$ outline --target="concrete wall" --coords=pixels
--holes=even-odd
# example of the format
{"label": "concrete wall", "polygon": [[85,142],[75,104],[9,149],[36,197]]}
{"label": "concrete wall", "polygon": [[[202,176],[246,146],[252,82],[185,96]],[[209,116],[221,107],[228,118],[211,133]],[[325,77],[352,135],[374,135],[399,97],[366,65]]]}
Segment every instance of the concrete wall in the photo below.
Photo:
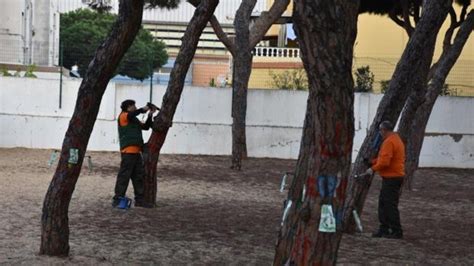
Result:
{"label": "concrete wall", "polygon": [[[55,80],[0,77],[0,147],[55,148],[60,148],[64,134],[74,107],[80,80],[65,80],[63,86],[62,108],[59,110],[59,81]],[[186,87],[184,91],[163,151],[169,153],[227,155],[231,153],[231,89]],[[299,147],[307,97],[307,92],[271,90],[250,90],[248,97],[248,121],[247,135],[249,156],[257,157],[297,158]],[[446,167],[474,168],[474,120],[471,116],[474,112],[474,98],[441,97],[436,104],[429,124],[421,157],[421,166]],[[118,151],[116,120],[120,103],[129,98],[137,100],[137,105],[142,106],[149,100],[149,86],[140,86],[122,85],[111,83],[106,91],[88,148],[94,150]],[[368,94],[356,94],[354,111],[356,134],[355,139],[354,156],[359,149],[382,95]],[[153,93],[153,102],[160,103],[165,90],[165,86],[155,86]],[[145,139],[150,135],[146,132]]]}

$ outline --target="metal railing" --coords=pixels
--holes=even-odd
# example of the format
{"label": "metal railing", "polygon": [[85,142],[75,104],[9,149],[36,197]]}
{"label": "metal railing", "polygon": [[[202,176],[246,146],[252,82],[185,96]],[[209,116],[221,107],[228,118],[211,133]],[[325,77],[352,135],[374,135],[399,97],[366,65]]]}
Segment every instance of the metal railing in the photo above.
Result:
{"label": "metal railing", "polygon": [[265,57],[284,58],[299,58],[300,56],[300,50],[297,48],[290,48],[270,47],[255,47],[252,52],[255,57]]}

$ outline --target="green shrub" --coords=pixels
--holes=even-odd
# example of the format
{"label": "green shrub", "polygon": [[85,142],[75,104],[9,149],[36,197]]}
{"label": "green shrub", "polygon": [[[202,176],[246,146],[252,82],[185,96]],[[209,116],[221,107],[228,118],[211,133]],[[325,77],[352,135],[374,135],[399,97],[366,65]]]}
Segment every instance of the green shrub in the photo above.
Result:
{"label": "green shrub", "polygon": [[355,73],[356,79],[356,84],[354,90],[356,92],[372,92],[373,90],[374,74],[370,71],[370,67],[369,66],[365,66],[363,67],[357,68]]}

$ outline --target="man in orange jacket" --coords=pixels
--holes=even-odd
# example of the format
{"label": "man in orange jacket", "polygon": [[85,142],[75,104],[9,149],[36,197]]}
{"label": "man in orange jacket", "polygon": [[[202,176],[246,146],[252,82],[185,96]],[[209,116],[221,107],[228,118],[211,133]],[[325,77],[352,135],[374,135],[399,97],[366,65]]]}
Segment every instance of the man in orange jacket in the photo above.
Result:
{"label": "man in orange jacket", "polygon": [[403,233],[400,221],[398,206],[400,191],[405,175],[405,146],[399,135],[393,131],[393,124],[388,121],[383,121],[379,127],[380,133],[383,137],[383,141],[380,150],[376,159],[372,161],[372,166],[368,169],[366,173],[372,175],[375,171],[383,178],[379,199],[378,213],[380,225],[379,230],[372,235],[374,237],[383,237],[399,239],[403,237]]}

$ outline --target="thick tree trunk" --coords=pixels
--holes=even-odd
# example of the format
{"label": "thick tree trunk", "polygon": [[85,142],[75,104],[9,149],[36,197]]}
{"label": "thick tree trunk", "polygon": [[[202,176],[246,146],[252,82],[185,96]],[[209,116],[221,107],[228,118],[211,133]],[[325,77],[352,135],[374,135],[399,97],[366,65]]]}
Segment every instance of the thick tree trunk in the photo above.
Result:
{"label": "thick tree trunk", "polygon": [[235,47],[233,63],[233,76],[232,85],[233,89],[232,96],[232,116],[233,120],[232,129],[232,169],[241,170],[242,159],[247,157],[246,134],[246,120],[248,83],[250,78],[252,66],[252,56],[251,49],[249,45],[250,41],[250,19],[252,11],[256,3],[256,0],[248,0],[242,2],[236,14],[234,25],[236,34],[235,43]]}
{"label": "thick tree trunk", "polygon": [[408,132],[406,140],[408,150],[405,167],[406,175],[406,183],[409,189],[412,187],[413,177],[414,173],[418,166],[419,162],[419,158],[425,134],[426,127],[432,110],[437,98],[442,90],[446,79],[448,75],[461,53],[474,27],[474,11],[471,11],[461,26],[452,45],[443,52],[434,69],[432,78],[428,86],[428,90],[414,112],[409,118],[403,117],[400,125],[404,125],[404,128],[408,128]]}
{"label": "thick tree trunk", "polygon": [[156,170],[160,152],[166,138],[168,131],[172,124],[173,118],[183,90],[186,75],[193,58],[201,35],[208,22],[212,16],[220,0],[202,0],[197,7],[182,39],[182,43],[174,65],[170,75],[170,80],[165,94],[162,101],[161,110],[154,120],[153,127],[153,131],[147,143],[143,153],[145,168],[145,175],[144,179],[145,187],[145,201],[150,204],[155,205],[157,194],[157,177]]}
{"label": "thick tree trunk", "polygon": [[[108,83],[121,59],[132,43],[141,25],[144,0],[120,0],[119,14],[111,32],[106,40],[97,50],[95,55],[88,68],[85,76],[80,86],[74,112],[64,138],[60,159],[56,170],[47,192],[43,206],[43,211],[41,220],[42,228],[40,254],[55,256],[67,256],[69,252],[68,208],[81,168],[88,143],[99,109],[102,97]],[[74,158],[74,150],[77,150],[78,157]]]}
{"label": "thick tree trunk", "polygon": [[[438,32],[447,15],[449,9],[451,5],[451,1],[439,0],[432,0],[425,2],[422,16],[406,47],[402,56],[395,70],[389,86],[389,90],[385,94],[380,103],[377,112],[358,154],[352,171],[352,175],[363,173],[368,168],[363,159],[375,157],[376,153],[372,148],[373,142],[378,132],[378,126],[382,121],[387,120],[395,124],[410,93],[410,89],[414,83],[414,74],[421,69],[425,49],[433,46],[433,43]],[[347,196],[345,205],[344,222],[345,231],[350,233],[355,231],[354,221],[352,217],[352,212],[355,208],[360,215],[362,212],[366,197],[372,181],[373,176],[367,178],[363,182],[354,180],[354,178],[349,178],[349,191]]]}
{"label": "thick tree trunk", "polygon": [[[309,94],[300,153],[295,176],[288,197],[292,204],[278,236],[274,265],[324,265],[335,264],[338,249],[342,234],[342,213],[348,176],[350,172],[352,147],[354,132],[353,107],[353,81],[351,71],[352,67],[353,49],[357,28],[358,1],[335,0],[331,1],[321,0],[295,0],[294,20],[305,69],[308,74],[309,86]],[[325,233],[319,231],[322,204],[331,205],[336,219],[337,228],[335,233]],[[337,186],[331,187],[328,182],[326,189],[319,185],[321,181],[333,180],[337,179]]]}

